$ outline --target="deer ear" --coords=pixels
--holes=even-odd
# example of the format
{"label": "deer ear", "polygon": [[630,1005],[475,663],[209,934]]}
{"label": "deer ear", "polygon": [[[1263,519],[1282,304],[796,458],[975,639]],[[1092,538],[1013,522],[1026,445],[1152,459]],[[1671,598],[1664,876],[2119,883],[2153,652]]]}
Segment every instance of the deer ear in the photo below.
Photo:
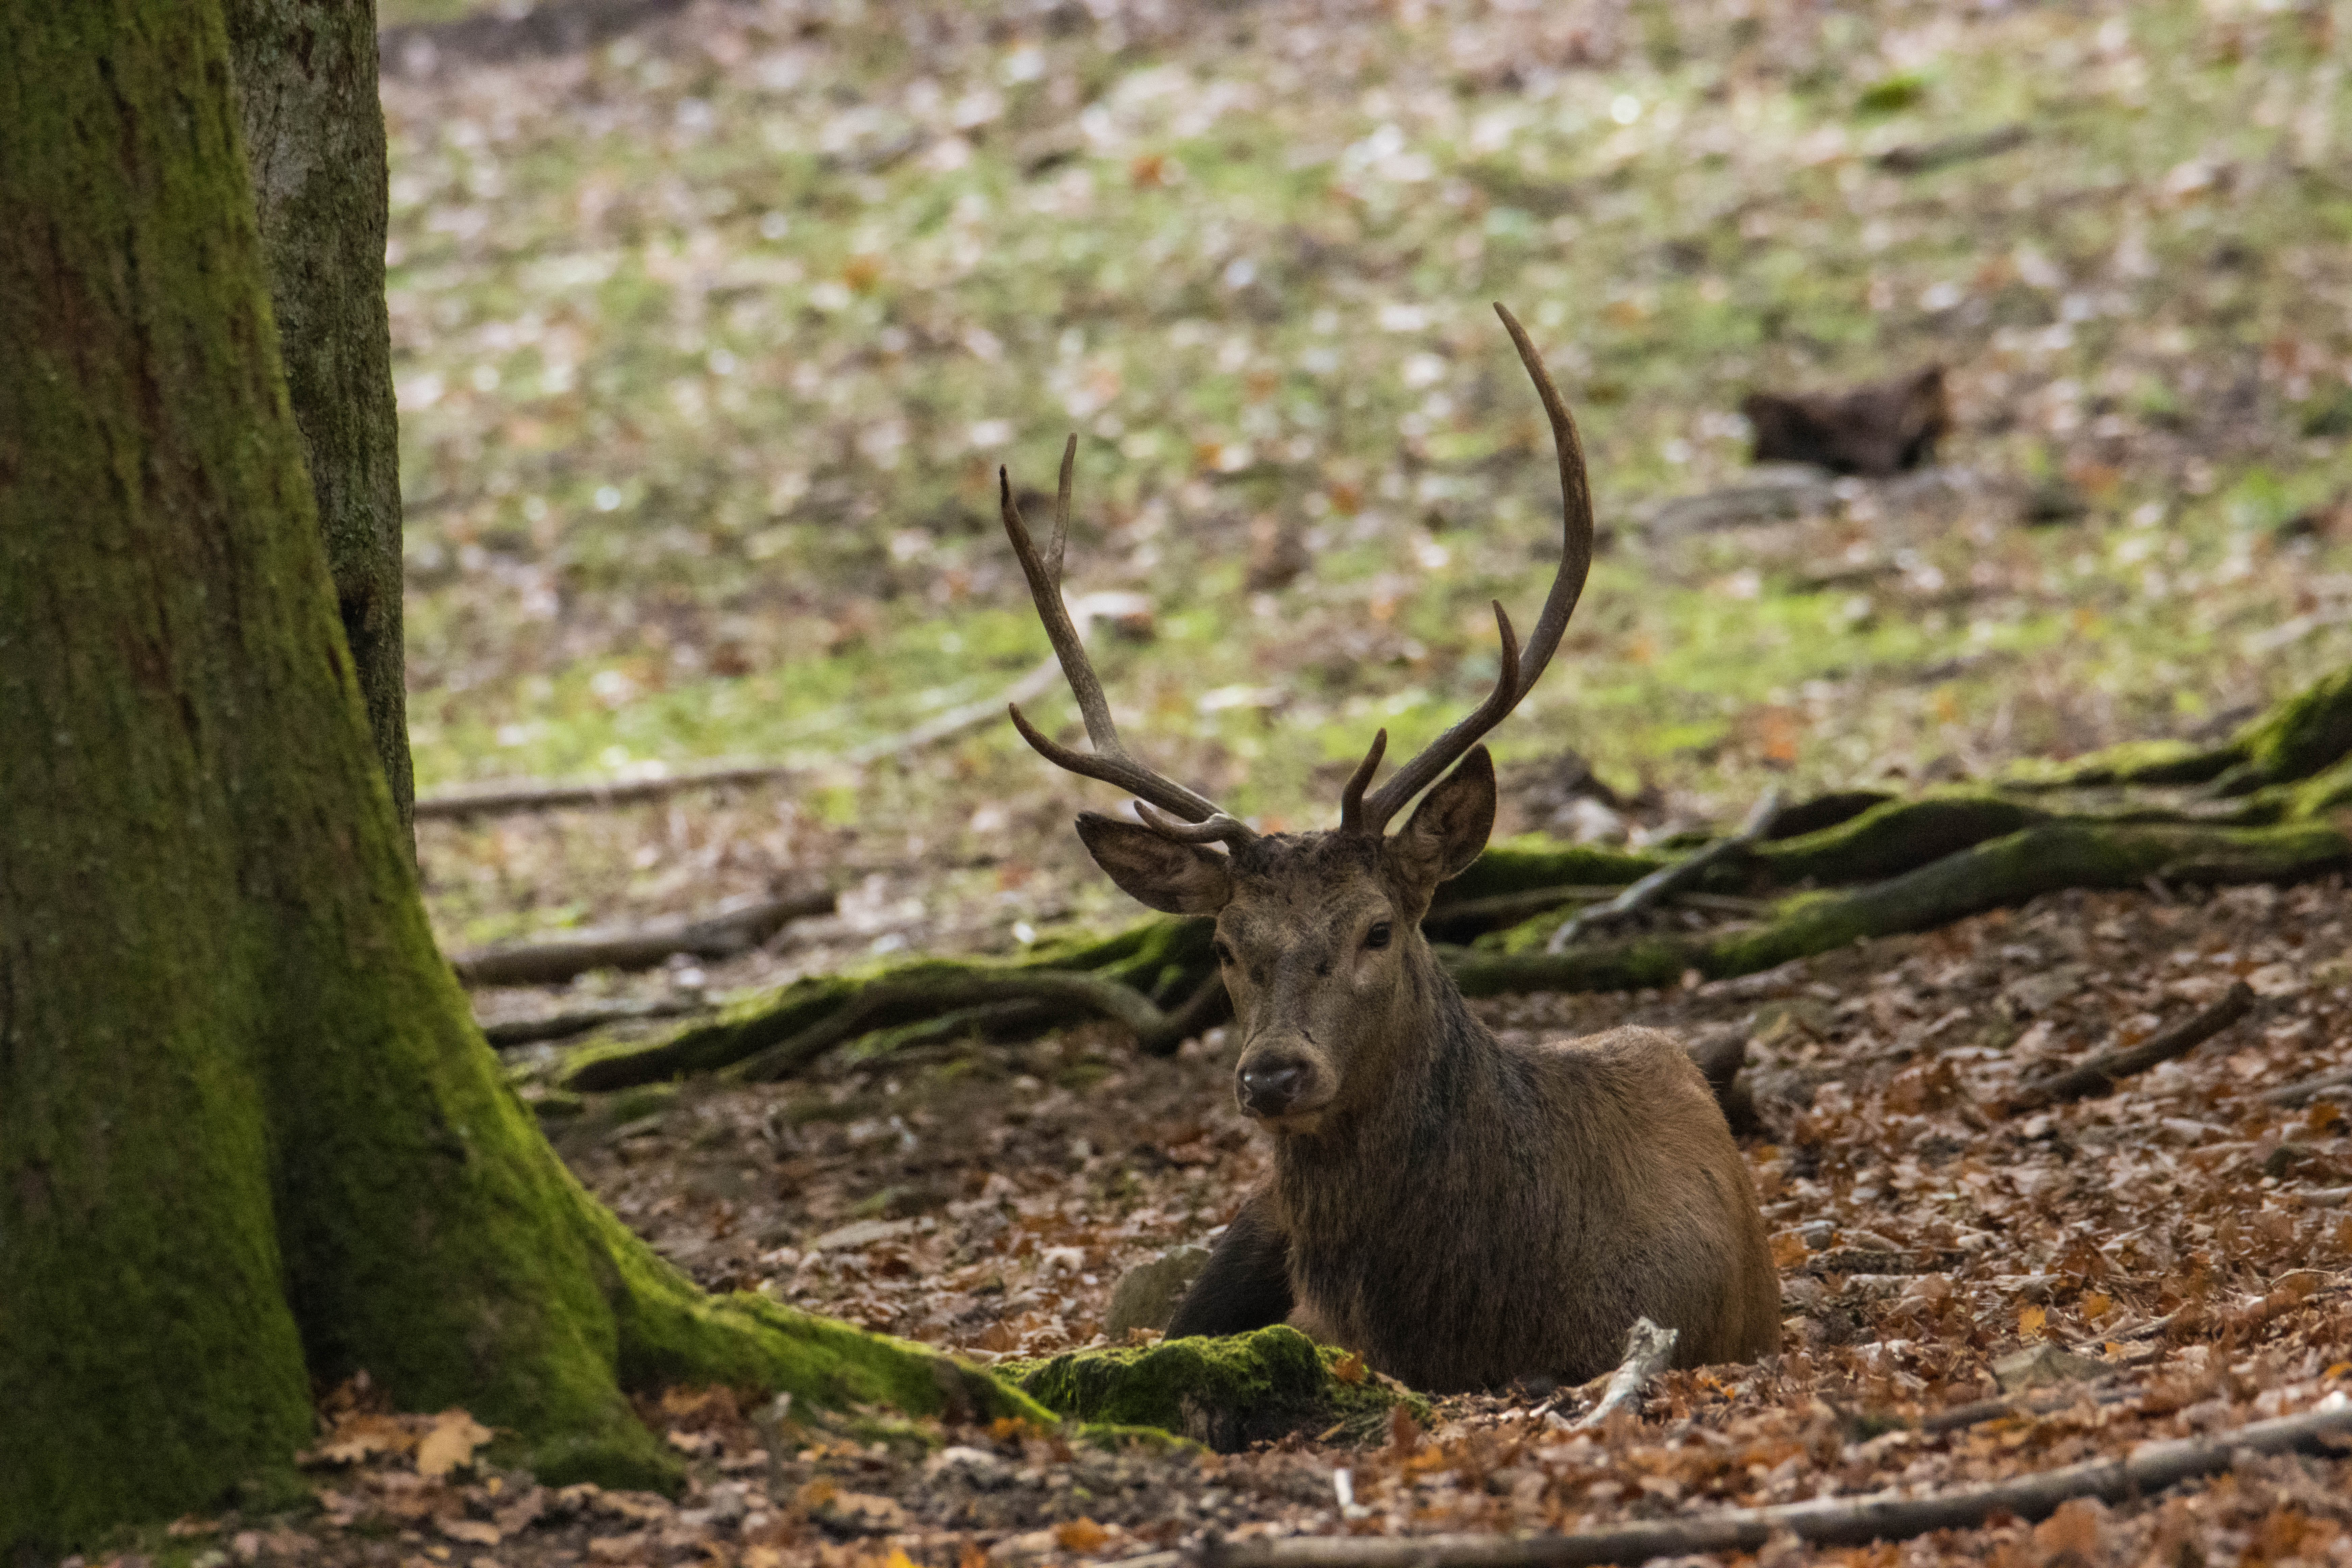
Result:
{"label": "deer ear", "polygon": [[1185,914],[1213,914],[1230,900],[1232,887],[1224,855],[1202,847],[1171,841],[1139,825],[1087,812],[1076,818],[1077,832],[1097,865],[1124,890],[1148,906],[1165,912]]}
{"label": "deer ear", "polygon": [[1391,841],[1391,852],[1409,877],[1423,887],[1433,887],[1465,871],[1484,849],[1493,826],[1496,807],[1496,783],[1490,753],[1482,744],[1469,752],[1459,765],[1423,798],[1404,829]]}

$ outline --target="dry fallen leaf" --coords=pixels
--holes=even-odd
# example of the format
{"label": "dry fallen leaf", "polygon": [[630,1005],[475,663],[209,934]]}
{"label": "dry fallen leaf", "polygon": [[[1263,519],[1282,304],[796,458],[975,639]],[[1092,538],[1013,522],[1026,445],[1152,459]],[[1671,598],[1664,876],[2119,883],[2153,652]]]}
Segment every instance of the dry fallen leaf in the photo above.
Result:
{"label": "dry fallen leaf", "polygon": [[1793,1230],[1780,1232],[1771,1237],[1772,1260],[1777,1270],[1783,1272],[1790,1271],[1804,1261],[1809,1250],[1802,1237]]}
{"label": "dry fallen leaf", "polygon": [[417,1447],[418,1436],[401,1417],[380,1414],[352,1414],[339,1419],[330,1436],[308,1458],[308,1462],[338,1465],[361,1464],[373,1455],[406,1453]]}
{"label": "dry fallen leaf", "polygon": [[418,1473],[436,1479],[447,1476],[453,1469],[470,1463],[476,1449],[491,1440],[494,1433],[476,1422],[466,1411],[452,1408],[436,1418],[436,1425],[416,1447],[416,1467]]}
{"label": "dry fallen leaf", "polygon": [[2042,1331],[2047,1320],[2047,1310],[2039,1305],[2027,1305],[2020,1310],[2018,1317],[2018,1327],[2021,1337],[2029,1338],[2038,1334]]}
{"label": "dry fallen leaf", "polygon": [[2066,1502],[2033,1529],[2032,1539],[2035,1559],[2044,1568],[2097,1568],[2107,1560],[2103,1528],[2107,1510],[2095,1499],[2080,1498]]}
{"label": "dry fallen leaf", "polygon": [[1082,1518],[1058,1524],[1054,1531],[1055,1540],[1066,1550],[1076,1552],[1092,1552],[1099,1550],[1109,1539],[1109,1532],[1090,1518]]}
{"label": "dry fallen leaf", "polygon": [[494,1546],[501,1541],[502,1535],[499,1528],[492,1523],[460,1518],[443,1518],[436,1521],[441,1533],[454,1540],[484,1546]]}
{"label": "dry fallen leaf", "polygon": [[1360,1355],[1349,1352],[1332,1364],[1332,1373],[1341,1383],[1350,1384],[1360,1383],[1366,1375],[1365,1363]]}

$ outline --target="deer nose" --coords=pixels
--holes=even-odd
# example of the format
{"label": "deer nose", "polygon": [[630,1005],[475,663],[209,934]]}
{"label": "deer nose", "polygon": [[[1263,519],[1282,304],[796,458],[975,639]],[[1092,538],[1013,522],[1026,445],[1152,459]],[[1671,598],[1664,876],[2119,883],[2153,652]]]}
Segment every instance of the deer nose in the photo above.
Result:
{"label": "deer nose", "polygon": [[1304,1065],[1295,1061],[1276,1060],[1243,1068],[1239,1074],[1240,1099],[1245,1110],[1263,1116],[1279,1115],[1297,1099],[1307,1073]]}

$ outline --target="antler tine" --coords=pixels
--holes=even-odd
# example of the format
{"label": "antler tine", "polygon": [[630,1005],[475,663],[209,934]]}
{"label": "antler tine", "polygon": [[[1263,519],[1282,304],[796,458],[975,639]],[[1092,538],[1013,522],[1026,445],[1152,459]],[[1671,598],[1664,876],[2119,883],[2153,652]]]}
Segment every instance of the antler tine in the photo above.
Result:
{"label": "antler tine", "polygon": [[1341,803],[1341,832],[1346,833],[1361,832],[1363,792],[1376,773],[1387,745],[1387,733],[1384,728],[1377,731],[1366,755],[1358,766],[1343,789]]}
{"label": "antler tine", "polygon": [[1593,552],[1594,515],[1583,448],[1574,418],[1526,331],[1507,308],[1497,301],[1494,306],[1538,394],[1550,424],[1560,478],[1563,510],[1561,563],[1523,654],[1520,696],[1531,689],[1548,665],[1576,607],[1588,577]]}
{"label": "antler tine", "polygon": [[1255,839],[1259,836],[1244,824],[1222,812],[1213,813],[1205,822],[1187,824],[1165,815],[1142,800],[1136,802],[1136,815],[1145,826],[1162,837],[1181,843],[1200,844],[1219,841],[1236,844]]}
{"label": "antler tine", "polygon": [[1492,603],[1501,643],[1500,662],[1494,688],[1481,706],[1405,764],[1363,805],[1357,831],[1379,835],[1393,814],[1435,780],[1511,710],[1521,694],[1519,644],[1507,615],[1497,601]]}
{"label": "antler tine", "polygon": [[[1586,582],[1592,556],[1593,514],[1582,447],[1574,420],[1528,334],[1507,309],[1498,302],[1494,306],[1537,390],[1550,423],[1560,473],[1563,510],[1561,563],[1522,658],[1499,603],[1495,607],[1504,640],[1504,662],[1494,690],[1481,707],[1399,770],[1362,807],[1351,825],[1343,796],[1343,825],[1377,836],[1394,814],[1436,779],[1516,707],[1539,678],[1559,644]],[[1359,772],[1369,782],[1369,767]]]}
{"label": "antler tine", "polygon": [[1077,441],[1074,432],[1067,437],[1059,469],[1054,531],[1046,562],[1051,578],[1057,588],[1062,579],[1068,528]]}
{"label": "antler tine", "polygon": [[1063,747],[1034,728],[1013,704],[1008,707],[1013,724],[1032,748],[1064,770],[1110,783],[1189,821],[1209,820],[1223,815],[1212,801],[1145,766],[1127,752],[1118,733],[1104,691],[1061,595],[1060,583],[1076,441],[1073,436],[1064,450],[1051,556],[1041,556],[1013,497],[1007,470],[1000,467],[1000,509],[1003,525],[1028,582],[1034,604],[1080,710],[1094,752],[1091,755]]}

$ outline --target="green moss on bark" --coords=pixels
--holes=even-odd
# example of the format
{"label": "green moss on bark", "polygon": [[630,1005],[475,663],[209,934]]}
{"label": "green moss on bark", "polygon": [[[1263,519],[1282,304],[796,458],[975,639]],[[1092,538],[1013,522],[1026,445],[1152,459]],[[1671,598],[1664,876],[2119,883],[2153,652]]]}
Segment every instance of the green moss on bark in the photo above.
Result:
{"label": "green moss on bark", "polygon": [[2352,839],[2330,822],[2310,821],[2258,828],[2053,820],[1942,858],[1905,875],[1851,891],[1801,895],[1784,901],[1764,923],[1700,934],[1646,936],[1584,946],[1559,954],[1449,952],[1446,965],[1467,995],[1490,995],[1538,990],[1615,990],[1666,985],[1691,970],[1710,980],[1753,973],[1869,938],[1918,931],[2066,888],[2135,888],[2151,878],[2192,884],[2296,880],[2352,866]]}
{"label": "green moss on bark", "polygon": [[1318,1433],[1339,1423],[1360,1438],[1374,1432],[1400,1403],[1425,1422],[1431,1414],[1424,1400],[1353,1365],[1354,1381],[1344,1380],[1336,1370],[1349,1358],[1284,1324],[1225,1339],[1186,1338],[1139,1348],[1077,1352],[1053,1358],[1029,1370],[1022,1379],[1023,1389],[1057,1414],[1093,1424],[1164,1429],[1226,1453],[1297,1432]]}
{"label": "green moss on bark", "polygon": [[2352,752],[2352,668],[2325,678],[2255,719],[2233,739],[2232,749],[2240,759],[2221,786],[2229,793],[2243,793],[2266,785],[2307,778]]}
{"label": "green moss on bark", "polygon": [[2023,759],[2009,764],[1994,781],[2000,787],[2019,789],[2084,788],[2121,785],[2154,786],[2200,784],[2215,779],[2242,758],[2233,747],[2208,748],[2176,740],[2126,742],[2069,760]]}
{"label": "green moss on bark", "polygon": [[388,181],[385,133],[379,100],[375,6],[367,0],[224,0],[231,58],[263,258],[292,411],[299,432],[337,604],[379,758],[404,830],[412,824],[414,788],[406,725],[402,610],[403,577],[396,412],[391,371],[384,267]]}
{"label": "green moss on bark", "polygon": [[[1212,921],[1197,919],[1143,920],[1105,939],[1045,946],[1007,962],[918,960],[872,965],[843,974],[806,978],[747,999],[654,1043],[585,1046],[569,1057],[562,1073],[562,1087],[575,1091],[604,1091],[734,1067],[817,1028],[870,993],[887,990],[904,996],[903,1005],[886,1006],[860,1018],[860,1031],[886,1029],[994,997],[990,983],[1061,973],[1096,976],[1171,1006],[1211,973]],[[1076,987],[1065,994],[1039,994],[1027,1026],[1040,1027],[1102,1015],[1103,1007]]]}
{"label": "green moss on bark", "polygon": [[1800,837],[1756,844],[1741,863],[1726,866],[1718,882],[1791,889],[1810,884],[1833,886],[1876,880],[1902,874],[1930,861],[2047,819],[2050,813],[2021,802],[1979,793],[1955,793],[1885,802],[1838,825]]}
{"label": "green moss on bark", "polygon": [[1559,842],[1538,835],[1524,835],[1492,844],[1465,872],[1442,886],[1435,908],[1511,893],[1572,885],[1619,887],[1630,884],[1669,863],[1670,858],[1653,853],[1626,852]]}

